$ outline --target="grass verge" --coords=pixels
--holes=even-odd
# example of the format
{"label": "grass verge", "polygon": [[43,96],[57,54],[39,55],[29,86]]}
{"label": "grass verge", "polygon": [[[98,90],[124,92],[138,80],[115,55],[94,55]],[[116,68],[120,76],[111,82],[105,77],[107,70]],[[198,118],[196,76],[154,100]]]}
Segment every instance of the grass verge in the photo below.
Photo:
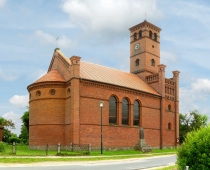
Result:
{"label": "grass verge", "polygon": [[176,165],[172,165],[174,166],[170,166],[166,167],[157,169],[158,170],[177,170],[178,166]]}

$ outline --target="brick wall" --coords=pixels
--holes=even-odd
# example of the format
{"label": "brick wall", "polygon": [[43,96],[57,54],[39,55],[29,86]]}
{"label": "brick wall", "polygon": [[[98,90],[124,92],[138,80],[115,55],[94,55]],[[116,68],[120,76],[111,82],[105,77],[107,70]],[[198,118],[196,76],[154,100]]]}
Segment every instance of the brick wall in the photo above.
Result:
{"label": "brick wall", "polygon": [[[31,146],[36,145],[40,145],[40,146],[48,144],[52,144],[56,145],[58,143],[65,144],[65,103],[66,105],[65,100],[66,92],[64,87],[57,87],[56,85],[62,86],[62,83],[47,83],[49,84],[45,84],[45,86],[36,88],[35,84],[31,91],[30,89],[30,108],[29,113],[30,111],[29,124],[29,145]],[[41,95],[37,97],[37,91],[41,91]],[[54,95],[51,94],[51,90],[52,90],[56,91]]]}
{"label": "brick wall", "polygon": [[[102,110],[102,114],[103,116],[102,120],[103,128],[103,142],[104,147],[133,147],[138,142],[139,138],[139,128],[142,127],[145,129],[145,139],[148,144],[154,147],[160,147],[160,98],[155,98],[151,96],[130,93],[112,89],[111,86],[108,88],[102,86],[98,87],[97,84],[93,85],[88,85],[88,83],[83,82],[80,88],[81,89],[80,110],[80,143],[91,143],[95,147],[100,147],[100,111],[99,102],[102,101],[104,102],[104,106]],[[133,122],[131,120],[128,126],[122,126],[121,121],[121,113],[122,101],[125,96],[130,102],[130,120],[133,116],[133,104],[135,100],[141,101],[140,127],[133,126]],[[112,94],[118,99],[118,121],[117,125],[109,125],[109,99]]]}

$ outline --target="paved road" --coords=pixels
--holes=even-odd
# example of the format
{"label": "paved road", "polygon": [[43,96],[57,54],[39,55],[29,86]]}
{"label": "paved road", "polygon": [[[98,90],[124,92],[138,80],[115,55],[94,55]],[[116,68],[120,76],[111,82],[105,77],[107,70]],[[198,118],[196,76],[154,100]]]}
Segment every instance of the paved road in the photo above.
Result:
{"label": "paved road", "polygon": [[145,169],[149,168],[174,164],[176,160],[176,156],[175,155],[172,155],[168,156],[159,156],[147,158],[139,158],[123,160],[105,161],[84,162],[74,163],[62,162],[43,163],[33,164],[25,165],[27,164],[23,164],[13,165],[15,164],[6,165],[0,164],[0,170],[134,170]]}

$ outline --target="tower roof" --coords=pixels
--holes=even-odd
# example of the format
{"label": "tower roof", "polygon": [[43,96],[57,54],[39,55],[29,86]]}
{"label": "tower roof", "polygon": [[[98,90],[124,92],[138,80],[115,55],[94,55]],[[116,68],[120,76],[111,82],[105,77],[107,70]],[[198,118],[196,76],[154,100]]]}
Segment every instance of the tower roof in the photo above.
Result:
{"label": "tower roof", "polygon": [[131,32],[135,31],[136,29],[140,29],[139,28],[144,26],[144,27],[146,26],[149,27],[147,26],[151,27],[159,32],[160,30],[161,32],[161,28],[158,27],[154,25],[146,20],[144,20],[144,21],[134,26],[129,29]]}
{"label": "tower roof", "polygon": [[34,83],[46,82],[53,81],[65,82],[65,80],[64,79],[58,71],[59,70],[54,69],[52,70],[40,78],[36,81]]}

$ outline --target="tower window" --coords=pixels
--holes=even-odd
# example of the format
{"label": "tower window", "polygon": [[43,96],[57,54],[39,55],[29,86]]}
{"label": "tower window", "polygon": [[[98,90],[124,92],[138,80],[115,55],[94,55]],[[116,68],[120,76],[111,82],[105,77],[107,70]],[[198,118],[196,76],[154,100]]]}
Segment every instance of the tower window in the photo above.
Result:
{"label": "tower window", "polygon": [[169,121],[168,126],[168,130],[171,130],[171,123]]}
{"label": "tower window", "polygon": [[154,40],[157,41],[157,35],[158,34],[154,33]]}
{"label": "tower window", "polygon": [[151,61],[151,66],[155,66],[155,60],[153,58]]}
{"label": "tower window", "polygon": [[150,29],[149,33],[149,37],[152,38],[152,31]]}
{"label": "tower window", "polygon": [[67,93],[67,95],[70,95],[70,88],[68,88]]}
{"label": "tower window", "polygon": [[134,33],[134,40],[137,40],[137,33]]}
{"label": "tower window", "polygon": [[171,111],[171,105],[169,103],[168,107],[168,111]]}
{"label": "tower window", "polygon": [[135,66],[139,66],[139,64],[140,60],[138,59],[136,59],[135,64]]}
{"label": "tower window", "polygon": [[140,30],[139,33],[139,37],[142,38],[142,30]]}

